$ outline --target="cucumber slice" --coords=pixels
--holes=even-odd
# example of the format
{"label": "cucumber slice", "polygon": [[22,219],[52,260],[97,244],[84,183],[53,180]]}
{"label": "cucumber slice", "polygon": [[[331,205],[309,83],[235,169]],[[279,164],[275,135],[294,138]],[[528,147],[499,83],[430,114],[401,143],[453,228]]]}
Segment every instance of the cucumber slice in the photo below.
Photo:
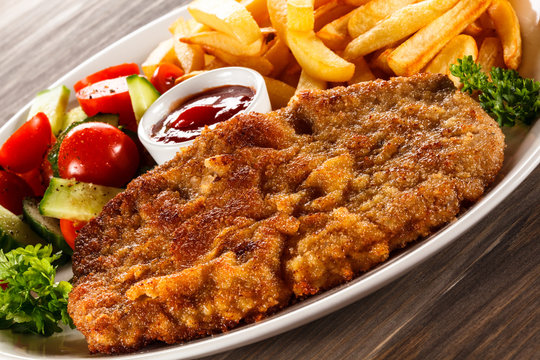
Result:
{"label": "cucumber slice", "polygon": [[58,178],[52,178],[48,187],[39,206],[40,213],[45,216],[64,219],[84,221],[89,221],[100,213],[104,205],[117,194],[123,191],[122,189],[91,184],[77,181]]}
{"label": "cucumber slice", "polygon": [[28,115],[28,119],[32,118],[37,112],[42,112],[46,114],[51,124],[52,131],[55,135],[59,134],[63,127],[65,115],[70,93],[70,90],[66,87],[62,85],[52,89],[44,90],[38,93],[34,100]]}
{"label": "cucumber slice", "polygon": [[64,122],[63,126],[62,131],[63,132],[71,126],[72,124],[83,121],[88,117],[85,112],[84,112],[80,106],[74,108],[67,112]]}
{"label": "cucumber slice", "polygon": [[127,83],[130,96],[132,104],[137,123],[139,122],[145,112],[156,99],[159,98],[160,94],[150,82],[144,77],[137,75],[131,75],[126,78]]}
{"label": "cucumber slice", "polygon": [[43,216],[39,210],[39,200],[35,198],[25,198],[23,201],[23,217],[33,230],[49,243],[51,243],[56,251],[61,250],[64,254],[72,255],[73,253],[71,248],[65,241],[60,228],[59,220],[55,218]]}
{"label": "cucumber slice", "polygon": [[5,252],[18,247],[23,247],[27,245],[35,245],[39,243],[45,244],[45,242],[25,223],[17,216],[5,208],[0,205],[0,248]]}

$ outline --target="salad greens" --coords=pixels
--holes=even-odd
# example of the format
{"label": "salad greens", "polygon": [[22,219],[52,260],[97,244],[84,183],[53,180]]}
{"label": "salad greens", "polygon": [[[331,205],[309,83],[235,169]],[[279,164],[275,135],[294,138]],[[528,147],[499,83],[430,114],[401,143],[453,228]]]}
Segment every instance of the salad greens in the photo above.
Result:
{"label": "salad greens", "polygon": [[63,330],[57,325],[60,321],[74,329],[73,323],[67,312],[68,295],[72,288],[71,284],[65,281],[55,282],[56,267],[52,263],[61,257],[61,252],[52,255],[52,245],[43,247],[39,244],[34,246],[29,245],[24,248],[20,247],[5,253],[0,249],[0,281],[3,285],[0,291],[0,328],[5,329],[9,328],[16,332],[37,334],[48,336]]}
{"label": "salad greens", "polygon": [[500,126],[514,126],[518,120],[529,126],[540,112],[540,82],[533,79],[526,79],[521,77],[517,71],[495,67],[490,72],[491,81],[487,74],[483,72],[481,66],[475,63],[472,56],[467,56],[462,59],[458,59],[458,64],[451,65],[450,70],[453,75],[459,78],[463,86],[462,91],[471,93],[478,91],[478,99],[486,112],[498,122]]}

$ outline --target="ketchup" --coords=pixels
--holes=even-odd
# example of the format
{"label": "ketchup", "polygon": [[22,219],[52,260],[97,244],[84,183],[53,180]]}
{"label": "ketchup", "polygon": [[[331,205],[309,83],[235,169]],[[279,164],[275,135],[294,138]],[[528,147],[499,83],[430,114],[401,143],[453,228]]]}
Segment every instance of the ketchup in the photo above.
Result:
{"label": "ketchup", "polygon": [[228,120],[241,111],[247,108],[253,100],[255,92],[253,88],[237,85],[227,85],[208,89],[202,92],[196,94],[186,100],[184,99],[164,118],[156,123],[152,128],[152,132],[151,137],[158,142],[167,143],[180,143],[194,138],[200,135],[205,126],[212,126],[222,121]]}

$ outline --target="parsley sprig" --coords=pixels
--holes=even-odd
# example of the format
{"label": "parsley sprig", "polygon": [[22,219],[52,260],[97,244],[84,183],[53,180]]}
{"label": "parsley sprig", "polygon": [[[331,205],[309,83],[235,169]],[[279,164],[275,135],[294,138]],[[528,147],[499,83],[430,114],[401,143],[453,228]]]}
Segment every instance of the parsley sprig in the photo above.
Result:
{"label": "parsley sprig", "polygon": [[482,71],[481,66],[475,63],[472,56],[467,56],[462,59],[458,59],[458,64],[451,65],[450,70],[453,75],[459,78],[463,85],[462,91],[472,94],[473,92],[478,91],[478,99],[486,112],[498,122],[500,126],[514,126],[518,120],[529,126],[540,112],[540,82],[533,79],[526,79],[521,77],[517,71],[495,67],[490,71],[491,81],[486,73]]}
{"label": "parsley sprig", "polygon": [[30,245],[24,248],[17,248],[7,253],[0,250],[0,282],[8,286],[4,289],[0,289],[0,329],[10,328],[16,332],[40,334],[45,336],[49,336],[56,332],[63,331],[58,325],[60,321],[73,328],[73,323],[67,312],[67,303],[68,295],[72,288],[71,284],[65,281],[55,282],[56,267],[51,264],[61,256],[60,253],[52,254],[52,248],[49,244],[43,248],[39,244],[35,246]]}

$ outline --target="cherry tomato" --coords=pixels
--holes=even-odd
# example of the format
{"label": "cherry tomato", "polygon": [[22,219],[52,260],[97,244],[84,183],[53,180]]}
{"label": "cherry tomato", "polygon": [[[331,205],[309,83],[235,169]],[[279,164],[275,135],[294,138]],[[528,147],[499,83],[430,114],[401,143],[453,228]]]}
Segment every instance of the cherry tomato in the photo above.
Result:
{"label": "cherry tomato", "polygon": [[99,113],[108,113],[119,114],[119,123],[124,126],[133,131],[137,131],[137,124],[135,118],[126,80],[125,76],[112,79],[104,80],[90,85],[81,89],[76,95],[80,105],[85,113],[89,116],[93,116]]}
{"label": "cherry tomato", "polygon": [[32,196],[33,192],[29,185],[20,177],[7,171],[0,170],[0,205],[1,205],[16,215],[22,215],[22,201],[25,197]]}
{"label": "cherry tomato", "polygon": [[46,155],[41,165],[40,169],[41,177],[43,184],[43,185],[46,189],[49,185],[50,181],[54,175],[53,169],[51,164]]}
{"label": "cherry tomato", "polygon": [[73,221],[65,219],[60,219],[60,228],[63,236],[67,244],[74,250],[75,248],[75,240],[80,230],[87,222],[79,221]]}
{"label": "cherry tomato", "polygon": [[68,179],[73,178],[79,181],[108,186],[121,187],[134,177],[139,164],[139,154],[135,143],[120,130],[109,124],[98,122],[89,122],[76,127],[66,135],[61,144],[58,156],[58,165],[60,177]]}
{"label": "cherry tomato", "polygon": [[151,82],[154,86],[160,93],[164,93],[175,85],[175,79],[183,75],[184,75],[184,71],[176,65],[168,63],[163,63],[157,67],[151,79]]}
{"label": "cherry tomato", "polygon": [[76,92],[80,91],[81,89],[90,85],[104,80],[111,79],[119,77],[123,77],[136,74],[139,74],[139,68],[137,64],[133,63],[126,63],[106,68],[90,75],[79,81],[73,86]]}
{"label": "cherry tomato", "polygon": [[[29,185],[33,192],[33,195],[39,197],[43,196],[47,187],[42,176],[41,168],[35,168],[28,172],[17,175],[21,178]],[[48,180],[47,183],[48,186]]]}
{"label": "cherry tomato", "polygon": [[17,173],[24,173],[39,167],[50,144],[52,135],[50,122],[44,113],[38,113],[31,119],[24,124],[12,134],[0,149],[0,165],[5,168]]}

